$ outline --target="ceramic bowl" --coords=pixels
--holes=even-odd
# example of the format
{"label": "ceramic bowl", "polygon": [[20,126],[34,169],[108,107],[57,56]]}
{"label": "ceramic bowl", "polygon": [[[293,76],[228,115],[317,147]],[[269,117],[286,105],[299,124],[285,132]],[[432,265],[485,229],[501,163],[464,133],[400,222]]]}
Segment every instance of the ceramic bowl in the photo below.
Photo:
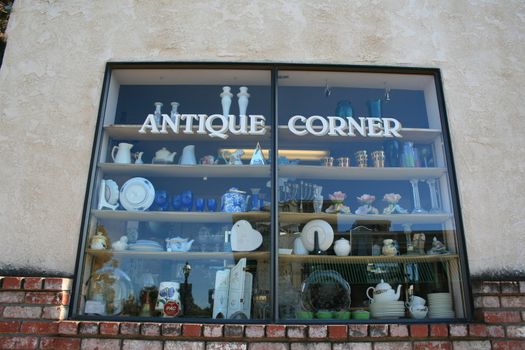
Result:
{"label": "ceramic bowl", "polygon": [[362,310],[355,310],[357,311],[353,311],[351,315],[352,317],[352,319],[368,319],[370,318],[370,314],[368,311]]}
{"label": "ceramic bowl", "polygon": [[298,311],[296,315],[298,320],[299,319],[304,320],[313,319],[314,315],[314,313],[309,311]]}
{"label": "ceramic bowl", "polygon": [[321,310],[321,311],[316,312],[316,318],[321,319],[331,319],[333,315],[334,314],[330,311],[325,310]]}
{"label": "ceramic bowl", "polygon": [[344,320],[346,319],[350,319],[351,314],[350,311],[346,311],[342,310],[344,311],[339,311],[334,313],[336,319]]}
{"label": "ceramic bowl", "polygon": [[411,310],[409,313],[411,317],[412,318],[417,319],[421,319],[425,318],[428,312],[428,310]]}

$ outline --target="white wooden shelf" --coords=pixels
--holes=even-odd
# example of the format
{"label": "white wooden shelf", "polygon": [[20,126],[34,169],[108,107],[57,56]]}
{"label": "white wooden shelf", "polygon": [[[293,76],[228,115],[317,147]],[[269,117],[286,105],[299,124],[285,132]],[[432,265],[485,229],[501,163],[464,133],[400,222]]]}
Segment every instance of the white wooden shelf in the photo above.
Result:
{"label": "white wooden shelf", "polygon": [[424,214],[393,214],[389,215],[381,214],[362,215],[350,214],[307,213],[285,212],[280,212],[278,215],[280,223],[290,224],[288,223],[300,224],[317,219],[325,220],[331,224],[352,224],[358,221],[365,222],[372,225],[375,221],[379,224],[388,222],[394,224],[401,224],[406,223],[411,224],[434,223],[443,223],[448,220],[452,219],[452,215],[447,213],[432,214],[428,213]]}
{"label": "white wooden shelf", "polygon": [[170,222],[201,223],[207,223],[211,222],[222,223],[233,223],[242,219],[257,222],[264,222],[270,220],[270,213],[258,211],[250,212],[229,213],[221,212],[186,212],[164,211],[145,211],[105,210],[91,210],[93,216],[99,219],[130,221],[147,221]]}
{"label": "white wooden shelf", "polygon": [[268,251],[246,252],[178,252],[156,251],[134,251],[128,250],[120,251],[87,249],[86,252],[88,255],[100,258],[127,258],[131,257],[135,258],[148,259],[175,260],[209,260],[213,259],[222,260],[237,260],[243,258],[258,260],[267,260],[270,255]]}

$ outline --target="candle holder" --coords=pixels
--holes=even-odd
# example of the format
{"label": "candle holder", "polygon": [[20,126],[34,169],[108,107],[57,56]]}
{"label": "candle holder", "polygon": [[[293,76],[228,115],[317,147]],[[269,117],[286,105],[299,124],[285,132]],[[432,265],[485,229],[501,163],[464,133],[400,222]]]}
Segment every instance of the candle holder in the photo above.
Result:
{"label": "candle holder", "polygon": [[418,184],[419,180],[417,179],[411,179],[410,182],[412,186],[413,197],[414,203],[414,209],[411,213],[417,214],[426,213],[427,211],[421,208],[420,198]]}
{"label": "candle holder", "polygon": [[436,179],[427,179],[426,181],[429,187],[430,196],[431,202],[431,207],[430,212],[433,213],[439,213],[443,212],[440,207],[439,205],[438,198],[438,194],[436,186]]}
{"label": "candle holder", "polygon": [[372,151],[371,157],[372,155],[373,162],[373,166],[376,167],[381,167],[381,168],[385,166],[385,156],[384,151],[380,150],[378,150],[373,152]]}
{"label": "candle holder", "polygon": [[355,153],[355,157],[358,167],[367,167],[368,165],[368,158],[366,150],[360,150],[356,152]]}

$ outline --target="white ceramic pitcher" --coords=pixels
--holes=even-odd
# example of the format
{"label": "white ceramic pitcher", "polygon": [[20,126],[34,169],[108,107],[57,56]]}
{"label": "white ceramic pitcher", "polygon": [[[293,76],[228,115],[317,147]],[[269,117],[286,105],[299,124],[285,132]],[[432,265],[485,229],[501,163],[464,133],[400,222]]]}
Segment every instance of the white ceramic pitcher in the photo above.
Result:
{"label": "white ceramic pitcher", "polygon": [[180,165],[195,165],[196,163],[195,150],[195,146],[193,145],[188,145],[183,148],[183,149],[181,157],[179,161]]}
{"label": "white ceramic pitcher", "polygon": [[[114,146],[111,153],[112,158],[115,163],[127,164],[131,164],[131,148],[134,146],[131,144],[121,142],[118,146]],[[116,154],[115,156],[115,150],[118,150]]]}

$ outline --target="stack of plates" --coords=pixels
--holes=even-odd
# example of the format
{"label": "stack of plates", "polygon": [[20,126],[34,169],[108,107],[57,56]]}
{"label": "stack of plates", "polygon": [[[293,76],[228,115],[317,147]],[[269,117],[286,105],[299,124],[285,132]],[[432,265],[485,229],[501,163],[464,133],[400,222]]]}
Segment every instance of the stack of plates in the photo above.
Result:
{"label": "stack of plates", "polygon": [[455,313],[452,306],[452,298],[450,293],[432,293],[428,294],[429,308],[429,318],[455,318]]}
{"label": "stack of plates", "polygon": [[163,251],[161,244],[155,241],[147,240],[137,240],[135,243],[129,244],[128,249],[132,251]]}
{"label": "stack of plates", "polygon": [[405,308],[404,301],[391,301],[387,302],[375,302],[377,303],[372,302],[370,305],[370,313],[372,318],[378,318],[382,319],[393,318],[399,318],[405,316]]}

